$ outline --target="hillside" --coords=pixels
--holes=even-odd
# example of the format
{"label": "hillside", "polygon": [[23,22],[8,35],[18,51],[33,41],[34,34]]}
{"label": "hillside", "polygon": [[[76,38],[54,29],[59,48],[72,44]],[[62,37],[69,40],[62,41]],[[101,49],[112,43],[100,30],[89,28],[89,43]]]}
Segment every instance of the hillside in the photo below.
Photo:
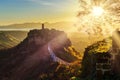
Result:
{"label": "hillside", "polygon": [[0,49],[3,49],[10,48],[15,46],[22,41],[25,37],[27,33],[28,32],[22,31],[0,31]]}
{"label": "hillside", "polygon": [[[6,79],[7,80],[33,80],[33,79],[37,80],[38,77],[43,73],[49,73],[49,70],[47,69],[56,70],[60,63],[65,65],[64,63],[57,61],[58,63],[56,66],[56,61],[54,61],[54,57],[55,59],[56,57],[62,60],[66,63],[70,63],[75,61],[79,59],[75,56],[74,57],[73,53],[79,54],[75,52],[77,51],[76,50],[72,50],[72,52],[67,48],[71,46],[72,46],[71,42],[67,36],[63,31],[59,31],[54,29],[51,30],[47,29],[39,30],[31,30],[28,34],[26,38],[20,43],[16,46],[15,47],[3,50],[0,51],[0,79],[2,80]],[[48,48],[49,47],[52,51],[52,55],[49,53],[51,53]],[[72,47],[71,49],[73,49]]]}

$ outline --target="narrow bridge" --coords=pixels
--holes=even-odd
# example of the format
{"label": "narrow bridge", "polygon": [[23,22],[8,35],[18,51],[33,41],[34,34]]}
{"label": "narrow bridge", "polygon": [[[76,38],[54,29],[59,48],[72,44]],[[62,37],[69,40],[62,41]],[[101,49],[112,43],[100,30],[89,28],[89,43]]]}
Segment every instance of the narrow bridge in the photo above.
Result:
{"label": "narrow bridge", "polygon": [[48,45],[48,52],[49,52],[51,57],[54,62],[59,62],[61,64],[70,65],[70,63],[63,60],[56,56],[52,49],[51,48],[49,43]]}

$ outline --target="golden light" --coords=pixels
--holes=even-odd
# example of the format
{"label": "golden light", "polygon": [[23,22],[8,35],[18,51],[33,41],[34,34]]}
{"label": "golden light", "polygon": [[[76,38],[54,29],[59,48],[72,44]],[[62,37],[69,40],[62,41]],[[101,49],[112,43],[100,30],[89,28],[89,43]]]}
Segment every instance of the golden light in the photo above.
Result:
{"label": "golden light", "polygon": [[78,17],[77,26],[81,33],[82,32],[87,33],[87,34],[91,36],[91,35],[94,36],[98,35],[99,37],[99,35],[105,37],[109,35],[111,36],[113,31],[118,28],[119,28],[120,24],[120,0],[79,0],[80,5],[79,10],[77,17]]}
{"label": "golden light", "polygon": [[95,6],[94,8],[93,6],[92,13],[94,16],[100,16],[104,13],[104,9],[101,7]]}

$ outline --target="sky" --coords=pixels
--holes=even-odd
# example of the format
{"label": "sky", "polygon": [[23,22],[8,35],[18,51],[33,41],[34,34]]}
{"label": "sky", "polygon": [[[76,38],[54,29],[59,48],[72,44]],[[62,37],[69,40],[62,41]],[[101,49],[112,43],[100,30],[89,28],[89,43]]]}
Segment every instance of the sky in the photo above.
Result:
{"label": "sky", "polygon": [[78,0],[0,0],[0,25],[12,24],[17,23],[34,22],[51,22],[68,21],[74,21],[75,17],[76,18],[78,7],[79,5]]}

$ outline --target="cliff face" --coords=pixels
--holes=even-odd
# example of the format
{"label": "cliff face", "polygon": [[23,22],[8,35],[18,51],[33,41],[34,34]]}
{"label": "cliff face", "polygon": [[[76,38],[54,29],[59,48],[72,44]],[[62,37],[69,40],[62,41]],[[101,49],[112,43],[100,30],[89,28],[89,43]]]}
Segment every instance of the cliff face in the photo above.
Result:
{"label": "cliff face", "polygon": [[112,67],[111,63],[111,59],[112,55],[111,55],[109,50],[110,50],[112,42],[111,38],[107,38],[109,39],[105,39],[102,41],[98,41],[100,42],[95,43],[92,45],[87,47],[85,50],[82,62],[82,74],[81,74],[83,78],[93,79],[97,79],[97,80],[101,79],[101,76],[110,76],[111,72],[111,65]]}
{"label": "cliff face", "polygon": [[[28,78],[34,78],[42,73],[47,72],[48,72],[48,68],[50,68],[50,66],[53,62],[53,61],[48,50],[48,45],[50,45],[51,50],[54,52],[55,56],[65,61],[66,62],[71,62],[76,60],[77,58],[67,53],[64,49],[72,45],[71,44],[71,43],[69,39],[68,39],[66,34],[62,31],[60,31],[52,29],[53,30],[46,29],[43,29],[39,30],[31,30],[28,34],[28,35],[21,43],[14,47],[9,49],[3,50],[0,51],[0,79],[3,80],[28,80]],[[65,54],[66,56],[66,57],[64,56]]]}

